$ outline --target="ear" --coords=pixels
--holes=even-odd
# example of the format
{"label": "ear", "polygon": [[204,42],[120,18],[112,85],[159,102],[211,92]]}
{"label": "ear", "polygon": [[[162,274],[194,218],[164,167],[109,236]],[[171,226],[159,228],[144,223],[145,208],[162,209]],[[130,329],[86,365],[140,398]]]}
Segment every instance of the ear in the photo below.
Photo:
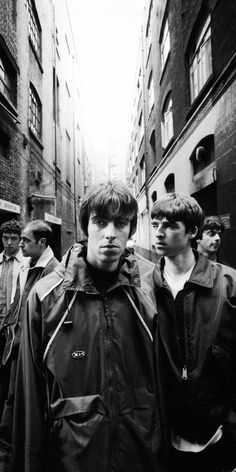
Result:
{"label": "ear", "polygon": [[40,245],[46,247],[46,238],[40,238],[39,243]]}
{"label": "ear", "polygon": [[194,239],[196,236],[198,232],[198,227],[196,226],[191,230],[189,232],[189,237],[190,239]]}

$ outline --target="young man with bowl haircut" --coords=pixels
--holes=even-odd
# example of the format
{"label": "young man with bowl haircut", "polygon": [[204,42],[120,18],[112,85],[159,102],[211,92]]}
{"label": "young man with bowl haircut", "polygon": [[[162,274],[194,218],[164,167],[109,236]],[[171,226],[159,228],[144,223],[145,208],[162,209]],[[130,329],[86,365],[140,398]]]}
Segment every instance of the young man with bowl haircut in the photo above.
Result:
{"label": "young man with bowl haircut", "polygon": [[36,285],[29,296],[26,321],[24,325],[17,379],[17,397],[15,413],[13,463],[16,470],[40,472],[55,470],[62,472],[88,471],[105,472],[111,471],[128,472],[159,472],[158,452],[160,443],[159,415],[156,392],[157,388],[154,340],[156,325],[156,308],[140,284],[140,277],[136,256],[125,248],[128,240],[136,230],[137,218],[137,202],[125,185],[115,180],[92,186],[81,205],[80,223],[87,240],[73,245],[66,254],[61,267]]}

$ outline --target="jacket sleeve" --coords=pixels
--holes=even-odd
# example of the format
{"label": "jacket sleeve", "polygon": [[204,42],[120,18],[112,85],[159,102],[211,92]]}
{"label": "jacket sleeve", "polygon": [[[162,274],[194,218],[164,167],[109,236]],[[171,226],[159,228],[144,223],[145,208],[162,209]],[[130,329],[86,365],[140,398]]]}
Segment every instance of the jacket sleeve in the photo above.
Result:
{"label": "jacket sleeve", "polygon": [[46,449],[46,428],[45,421],[46,401],[45,384],[43,374],[41,367],[42,363],[42,352],[41,304],[34,289],[27,300],[26,314],[22,332],[16,381],[16,393],[13,426],[13,442],[12,459],[14,471],[31,472],[42,472],[44,469],[43,464],[43,460]]}
{"label": "jacket sleeve", "polygon": [[223,276],[223,289],[225,292],[225,303],[226,309],[223,311],[213,343],[213,352],[217,358],[223,365],[225,370],[230,374],[234,384],[234,392],[236,392],[236,271],[228,269]]}

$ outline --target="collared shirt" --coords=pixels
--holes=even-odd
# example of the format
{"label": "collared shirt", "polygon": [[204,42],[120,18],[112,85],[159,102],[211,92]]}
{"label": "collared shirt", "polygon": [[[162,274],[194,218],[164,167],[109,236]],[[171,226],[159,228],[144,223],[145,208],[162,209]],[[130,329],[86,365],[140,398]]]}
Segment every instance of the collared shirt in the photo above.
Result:
{"label": "collared shirt", "polygon": [[0,317],[1,323],[9,309],[13,298],[15,293],[16,285],[16,281],[21,265],[23,257],[20,250],[13,256],[8,256],[4,250],[0,255]]}

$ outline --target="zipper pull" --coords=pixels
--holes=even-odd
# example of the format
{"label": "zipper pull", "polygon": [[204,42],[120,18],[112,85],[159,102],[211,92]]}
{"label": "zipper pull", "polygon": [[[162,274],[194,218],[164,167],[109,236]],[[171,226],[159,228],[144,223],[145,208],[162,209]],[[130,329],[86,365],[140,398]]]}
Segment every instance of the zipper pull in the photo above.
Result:
{"label": "zipper pull", "polygon": [[182,380],[187,380],[188,377],[187,368],[186,364],[183,368],[182,373]]}

